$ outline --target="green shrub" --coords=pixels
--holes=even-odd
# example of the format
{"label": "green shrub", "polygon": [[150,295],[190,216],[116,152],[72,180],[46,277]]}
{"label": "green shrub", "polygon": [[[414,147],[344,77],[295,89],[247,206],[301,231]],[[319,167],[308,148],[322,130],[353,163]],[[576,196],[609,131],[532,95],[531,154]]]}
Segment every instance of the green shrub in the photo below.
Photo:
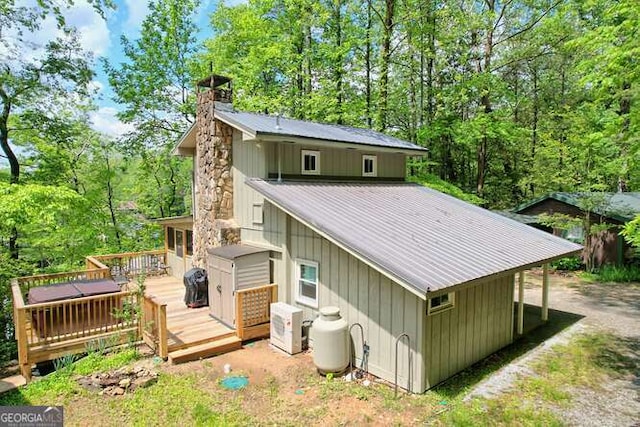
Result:
{"label": "green shrub", "polygon": [[577,256],[568,257],[557,260],[551,263],[551,267],[556,270],[565,271],[575,271],[579,270],[583,267],[583,263],[581,258]]}

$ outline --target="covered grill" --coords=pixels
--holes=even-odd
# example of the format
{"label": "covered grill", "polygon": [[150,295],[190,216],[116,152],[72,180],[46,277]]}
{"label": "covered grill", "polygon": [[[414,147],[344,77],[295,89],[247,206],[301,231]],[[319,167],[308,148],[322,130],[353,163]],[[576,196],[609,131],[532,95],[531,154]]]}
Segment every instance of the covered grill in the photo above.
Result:
{"label": "covered grill", "polygon": [[185,294],[184,301],[187,306],[191,308],[195,308],[209,305],[208,304],[208,282],[206,270],[201,268],[192,268],[184,274],[183,281],[185,288]]}

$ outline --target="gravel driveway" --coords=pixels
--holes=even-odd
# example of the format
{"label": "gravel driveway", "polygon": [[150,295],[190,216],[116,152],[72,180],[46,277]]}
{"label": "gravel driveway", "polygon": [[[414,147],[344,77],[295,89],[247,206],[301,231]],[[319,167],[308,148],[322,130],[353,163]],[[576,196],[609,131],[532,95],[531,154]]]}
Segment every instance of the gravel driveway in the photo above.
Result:
{"label": "gravel driveway", "polygon": [[[555,344],[566,342],[575,334],[590,331],[606,331],[618,336],[628,350],[628,356],[637,360],[635,372],[622,379],[611,379],[598,390],[584,389],[573,390],[572,406],[560,408],[550,408],[569,426],[629,426],[640,427],[640,284],[594,283],[586,283],[571,275],[552,274],[550,278],[549,306],[552,309],[584,316],[581,320],[514,362],[503,368],[481,383],[470,392],[468,399],[478,396],[490,398],[511,387],[519,377],[533,374],[529,366],[532,361],[540,357]],[[540,306],[542,299],[542,272],[534,270],[527,275],[525,283],[525,303]],[[517,285],[515,298],[517,301]]]}

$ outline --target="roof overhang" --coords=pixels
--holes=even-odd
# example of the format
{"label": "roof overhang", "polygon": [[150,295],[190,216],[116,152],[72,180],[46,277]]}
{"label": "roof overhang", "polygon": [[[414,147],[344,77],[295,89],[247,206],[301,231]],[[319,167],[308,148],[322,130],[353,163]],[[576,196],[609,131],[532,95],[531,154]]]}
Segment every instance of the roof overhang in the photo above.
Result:
{"label": "roof overhang", "polygon": [[184,156],[194,156],[196,144],[196,124],[194,123],[181,137],[172,152],[173,155]]}
{"label": "roof overhang", "polygon": [[309,147],[330,147],[371,152],[381,152],[402,154],[408,156],[423,156],[427,155],[427,149],[412,149],[389,147],[381,146],[373,144],[362,144],[320,139],[286,135],[275,133],[266,133],[258,132],[253,138],[248,134],[245,133],[248,137],[244,139],[245,141],[268,142],[276,142],[303,145]]}
{"label": "roof overhang", "polygon": [[163,226],[193,226],[193,215],[186,215],[184,216],[180,216],[170,217],[155,219],[154,221],[159,224]]}

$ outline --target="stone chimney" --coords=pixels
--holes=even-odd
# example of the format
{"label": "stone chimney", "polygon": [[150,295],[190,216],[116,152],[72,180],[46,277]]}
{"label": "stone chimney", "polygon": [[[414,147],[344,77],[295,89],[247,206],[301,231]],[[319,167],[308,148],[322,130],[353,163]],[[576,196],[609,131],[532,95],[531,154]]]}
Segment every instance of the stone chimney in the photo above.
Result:
{"label": "stone chimney", "polygon": [[196,147],[194,159],[194,249],[193,266],[207,268],[207,249],[228,244],[240,243],[240,229],[234,220],[233,201],[232,152],[233,130],[230,126],[214,118],[214,111],[219,110],[232,110],[232,96],[231,79],[223,76],[212,75],[198,82],[196,121]]}

